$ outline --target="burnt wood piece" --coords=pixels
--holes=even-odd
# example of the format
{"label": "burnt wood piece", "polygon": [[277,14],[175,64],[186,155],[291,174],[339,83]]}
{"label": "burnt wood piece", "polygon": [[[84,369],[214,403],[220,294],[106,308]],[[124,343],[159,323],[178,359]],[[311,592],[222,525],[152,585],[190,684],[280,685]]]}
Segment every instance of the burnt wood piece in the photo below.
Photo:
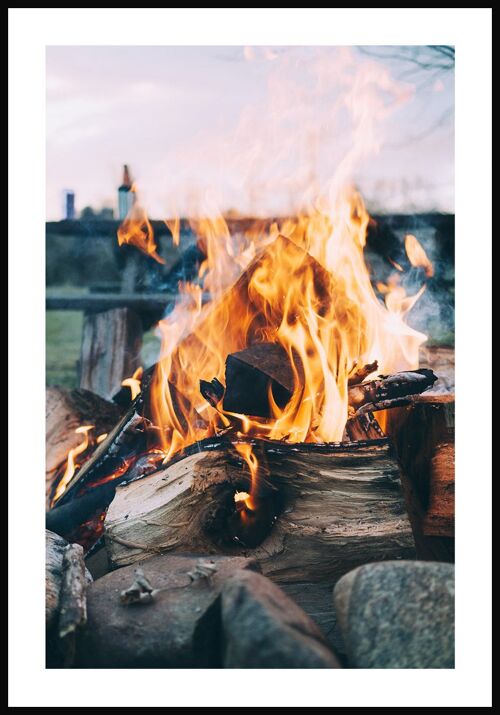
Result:
{"label": "burnt wood piece", "polygon": [[449,560],[453,550],[452,545],[454,534],[454,481],[455,459],[454,436],[454,395],[447,394],[439,395],[420,395],[412,405],[394,410],[387,414],[385,430],[394,442],[415,508],[415,513],[413,518],[417,547],[423,553],[423,557],[435,557],[435,552],[438,548],[440,560]]}
{"label": "burnt wood piece", "polygon": [[355,367],[355,368],[351,373],[348,379],[348,386],[354,386],[364,381],[367,377],[378,369],[378,361],[376,360],[371,363]]}
{"label": "burnt wood piece", "polygon": [[[276,403],[283,408],[291,398],[294,388],[294,372],[285,349],[278,343],[261,343],[229,355],[226,360],[226,384],[222,407],[227,411],[267,418],[271,416],[268,397],[270,388]],[[351,409],[351,416],[396,406],[407,403],[409,397],[429,389],[437,379],[431,369],[400,372],[389,376],[382,376],[368,382],[351,385],[348,389],[348,402]],[[302,380],[303,370],[297,366],[297,380]],[[369,375],[374,363],[366,367]]]}
{"label": "burnt wood piece", "polygon": [[333,585],[339,577],[359,564],[377,560],[414,557],[414,543],[401,489],[399,466],[386,439],[347,445],[287,444],[252,440],[261,465],[260,479],[265,482],[259,493],[261,500],[272,499],[276,507],[275,520],[270,520],[259,544],[250,546],[245,543],[245,528],[233,531],[235,516],[234,493],[249,490],[248,469],[234,448],[220,440],[212,440],[213,452],[200,452],[183,457],[156,473],[117,488],[116,496],[107,512],[104,537],[111,565],[117,567],[136,562],[158,551],[242,554],[251,554],[261,565],[263,572],[278,583],[320,582]]}
{"label": "burnt wood piece", "polygon": [[140,354],[142,343],[142,325],[137,313],[129,308],[117,308],[102,312],[86,312],[84,319],[80,363],[80,387],[90,390],[110,400],[120,387],[123,380],[131,376],[140,365]]}
{"label": "burnt wood piece", "polygon": [[82,442],[82,434],[74,433],[77,428],[84,425],[95,425],[90,435],[90,444],[85,456],[92,452],[96,445],[93,440],[101,434],[110,432],[119,420],[122,413],[118,406],[87,390],[79,389],[69,389],[53,386],[46,389],[46,508],[50,508],[54,485],[54,480],[66,462],[68,452]]}
{"label": "burnt wood piece", "polygon": [[294,373],[287,354],[283,347],[278,343],[260,343],[227,356],[225,371],[226,387],[223,400],[223,408],[227,411],[247,414],[266,418],[271,416],[270,411],[268,393],[272,390],[273,398],[280,408],[285,407],[293,394],[294,384]]}
{"label": "burnt wood piece", "polygon": [[64,538],[68,539],[77,531],[79,527],[104,511],[109,505],[114,497],[116,486],[113,482],[96,486],[92,488],[86,493],[64,504],[58,504],[46,513],[46,529],[47,529]]}
{"label": "burnt wood piece", "polygon": [[368,412],[350,419],[346,423],[343,439],[343,442],[357,442],[365,440],[371,440],[383,438],[385,435],[382,429],[372,413]]}
{"label": "burnt wood piece", "polygon": [[213,378],[210,382],[204,380],[200,380],[200,392],[202,395],[212,407],[216,408],[218,404],[222,398],[224,394],[224,387],[217,378]]}
{"label": "burnt wood piece", "polygon": [[433,371],[427,368],[400,372],[387,376],[381,376],[374,380],[350,387],[348,400],[349,406],[355,409],[358,414],[369,411],[384,409],[402,404],[400,401],[412,396],[417,395],[432,387],[437,378]]}

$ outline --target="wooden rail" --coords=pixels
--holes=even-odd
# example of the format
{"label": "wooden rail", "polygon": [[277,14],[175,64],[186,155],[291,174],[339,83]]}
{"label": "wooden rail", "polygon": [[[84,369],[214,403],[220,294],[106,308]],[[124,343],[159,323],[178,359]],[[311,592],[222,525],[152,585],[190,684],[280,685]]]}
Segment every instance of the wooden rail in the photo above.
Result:
{"label": "wooden rail", "polygon": [[138,312],[145,311],[155,311],[164,309],[167,305],[175,301],[176,294],[148,294],[91,293],[79,295],[59,295],[46,297],[46,310],[98,311],[102,311],[123,307],[132,308]]}

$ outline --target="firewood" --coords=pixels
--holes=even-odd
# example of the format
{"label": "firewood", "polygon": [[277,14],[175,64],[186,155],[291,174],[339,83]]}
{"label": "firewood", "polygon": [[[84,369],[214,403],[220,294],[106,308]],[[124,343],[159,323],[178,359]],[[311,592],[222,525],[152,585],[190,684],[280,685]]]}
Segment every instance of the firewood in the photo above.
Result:
{"label": "firewood", "polygon": [[235,493],[250,490],[247,467],[231,445],[220,439],[207,440],[209,452],[198,452],[179,459],[162,470],[118,488],[105,520],[105,542],[112,568],[130,564],[158,551],[241,554],[250,554],[259,561],[264,572],[278,582],[334,582],[344,573],[361,563],[390,558],[411,558],[414,554],[414,542],[401,491],[399,467],[386,438],[358,444],[310,444],[290,445],[280,442],[253,441],[254,449],[259,455],[262,483],[259,499],[264,508],[257,512],[258,524],[247,527],[239,521],[234,499]]}
{"label": "firewood", "polygon": [[348,382],[348,386],[353,386],[358,384],[364,381],[367,377],[378,369],[378,361],[376,360],[371,363],[359,366],[360,365],[356,365],[349,375]]}
{"label": "firewood", "polygon": [[54,479],[59,470],[65,463],[69,450],[74,448],[81,442],[82,436],[74,432],[78,427],[84,425],[95,425],[92,434],[96,437],[101,434],[110,432],[120,418],[121,412],[118,407],[93,393],[82,389],[67,389],[54,386],[47,388],[46,395],[46,509],[50,506]]}
{"label": "firewood", "polygon": [[72,665],[75,657],[76,639],[78,631],[84,627],[87,620],[86,597],[86,590],[88,581],[83,554],[83,548],[77,544],[69,544],[64,548],[63,561],[63,575],[60,599],[60,607],[58,627],[58,633],[61,649],[64,654],[64,664],[67,668]]}
{"label": "firewood", "polygon": [[414,494],[414,502],[418,503],[417,527],[426,548],[426,537],[443,537],[452,538],[454,534],[454,477],[455,459],[454,436],[454,394],[433,395],[420,395],[413,404],[388,413],[385,430],[393,440],[406,477],[411,484]]}
{"label": "firewood", "polygon": [[420,394],[431,387],[437,379],[432,370],[425,368],[416,370],[399,372],[388,376],[381,376],[377,379],[350,387],[348,391],[348,399],[349,405],[358,415],[367,412],[387,409],[407,404],[411,401],[412,396]]}

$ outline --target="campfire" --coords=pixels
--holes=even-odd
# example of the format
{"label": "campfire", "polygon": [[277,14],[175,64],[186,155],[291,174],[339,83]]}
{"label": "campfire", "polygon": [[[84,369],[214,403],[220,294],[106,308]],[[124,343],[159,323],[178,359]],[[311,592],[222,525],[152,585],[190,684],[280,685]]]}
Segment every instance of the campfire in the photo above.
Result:
{"label": "campfire", "polygon": [[[420,270],[422,285],[414,295],[407,295],[401,283],[402,267],[394,262],[394,272],[385,284],[376,280],[363,260],[370,218],[358,192],[344,190],[329,211],[319,209],[281,222],[256,223],[233,235],[222,216],[190,222],[204,256],[196,282],[180,284],[177,305],[157,326],[163,342],[158,362],[146,371],[140,368],[122,382],[122,394],[128,395],[129,408],[113,428],[98,431],[93,423],[80,425],[75,431],[81,439],[56,471],[51,488],[48,527],[91,550],[103,534],[113,564],[131,563],[148,552],[189,549],[235,553],[262,547],[291,522],[287,515],[306,512],[307,519],[327,524],[352,508],[357,496],[341,491],[353,476],[373,486],[372,496],[363,495],[363,506],[384,533],[386,553],[413,548],[409,523],[401,507],[402,494],[394,488],[399,468],[384,430],[389,410],[412,403],[438,379],[430,368],[419,368],[419,348],[427,337],[409,326],[406,318],[433,275],[433,266],[416,237],[408,234],[404,243],[410,264]],[[159,261],[152,226],[137,202],[119,232],[119,244],[131,244]],[[322,545],[314,535],[311,547],[315,562],[323,564]],[[297,570],[309,555],[304,541],[301,556],[291,568]],[[317,480],[315,497],[308,492],[312,470]],[[169,222],[176,242],[180,223]],[[152,496],[163,481],[165,485],[160,497]],[[317,503],[318,493],[324,493],[324,502]]]}

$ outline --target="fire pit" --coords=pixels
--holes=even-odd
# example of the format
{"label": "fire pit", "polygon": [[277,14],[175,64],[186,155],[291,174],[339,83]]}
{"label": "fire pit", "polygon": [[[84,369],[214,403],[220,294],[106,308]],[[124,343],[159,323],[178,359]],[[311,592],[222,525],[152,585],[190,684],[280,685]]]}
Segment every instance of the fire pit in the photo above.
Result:
{"label": "fire pit", "polygon": [[[447,551],[453,527],[453,439],[450,418],[453,396],[436,394],[437,376],[430,365],[419,368],[419,350],[426,336],[409,327],[405,318],[434,274],[432,265],[414,235],[406,238],[408,262],[419,270],[424,282],[413,296],[407,296],[397,277],[374,285],[363,258],[368,216],[358,194],[344,195],[336,214],[301,217],[287,226],[287,236],[273,225],[247,236],[246,256],[238,277],[223,273],[228,249],[223,222],[198,225],[205,257],[200,269],[201,282],[185,285],[175,309],[158,323],[163,341],[158,363],[125,379],[116,399],[122,416],[114,421],[103,406],[91,424],[78,425],[66,460],[52,474],[46,528],[85,549],[88,563],[105,553],[108,570],[140,567],[151,558],[169,555],[199,554],[203,565],[190,570],[187,586],[200,578],[210,583],[212,557],[248,559],[322,625],[332,622],[331,588],[353,568],[375,562],[428,557],[430,535],[441,538],[431,549]],[[119,237],[158,258],[147,220],[142,212],[129,218]],[[124,592],[127,605],[154,601],[155,588],[141,574]],[[422,483],[416,484],[414,463]]]}

